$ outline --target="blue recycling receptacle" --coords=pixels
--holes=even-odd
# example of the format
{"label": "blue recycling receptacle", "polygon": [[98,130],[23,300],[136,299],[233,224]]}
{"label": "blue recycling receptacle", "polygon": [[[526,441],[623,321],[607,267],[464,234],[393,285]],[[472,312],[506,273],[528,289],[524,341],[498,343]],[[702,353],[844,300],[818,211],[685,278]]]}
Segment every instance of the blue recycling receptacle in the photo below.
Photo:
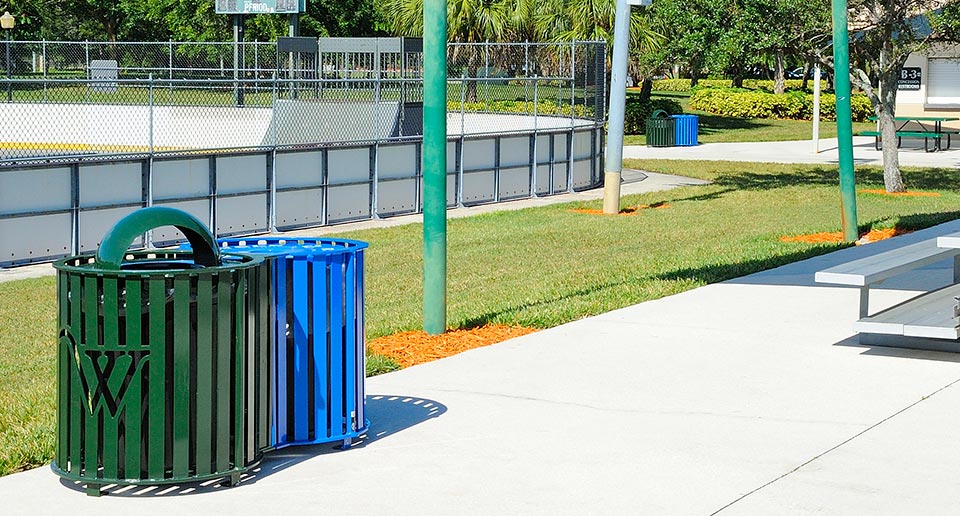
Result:
{"label": "blue recycling receptacle", "polygon": [[217,240],[222,251],[271,256],[274,318],[272,421],[271,443],[273,448],[341,441],[345,447],[367,430],[369,423],[365,418],[365,401],[364,258],[365,242],[341,239],[317,238],[232,238]]}
{"label": "blue recycling receptacle", "polygon": [[698,145],[698,115],[681,114],[671,116],[675,122],[675,146],[694,146]]}

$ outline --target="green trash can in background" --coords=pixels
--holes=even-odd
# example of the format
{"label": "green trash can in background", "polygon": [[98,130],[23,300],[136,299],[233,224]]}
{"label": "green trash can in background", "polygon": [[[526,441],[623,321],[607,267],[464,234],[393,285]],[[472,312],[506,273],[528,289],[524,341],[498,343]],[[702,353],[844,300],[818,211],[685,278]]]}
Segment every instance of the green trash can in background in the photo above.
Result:
{"label": "green trash can in background", "polygon": [[[173,208],[153,207],[134,212],[117,223],[104,238],[96,255],[75,256],[56,262],[59,312],[57,443],[52,469],[64,478],[85,483],[88,495],[99,495],[102,485],[151,485],[223,478],[236,485],[241,474],[257,464],[269,441],[271,295],[268,270],[261,256],[221,253],[208,229],[192,216]],[[190,240],[193,251],[174,250],[126,251],[130,244],[147,230],[163,226],[175,226]]]}
{"label": "green trash can in background", "polygon": [[646,119],[646,145],[652,147],[671,147],[675,145],[675,121],[665,110],[657,109],[652,113],[651,117]]}

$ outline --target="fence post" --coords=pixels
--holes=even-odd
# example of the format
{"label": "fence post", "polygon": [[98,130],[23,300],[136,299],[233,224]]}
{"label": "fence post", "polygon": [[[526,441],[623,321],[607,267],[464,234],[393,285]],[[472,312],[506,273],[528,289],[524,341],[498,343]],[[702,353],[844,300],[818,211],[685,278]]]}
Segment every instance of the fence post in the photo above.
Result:
{"label": "fence post", "polygon": [[148,79],[148,137],[148,143],[149,155],[151,160],[154,152],[154,82],[153,75],[151,72]]}
{"label": "fence post", "polygon": [[[85,74],[88,81],[92,77],[90,77],[90,52],[89,41],[84,40],[85,54]],[[86,89],[86,99],[88,103],[92,100],[90,99],[91,92],[90,83],[88,82]]]}
{"label": "fence post", "polygon": [[574,39],[570,46],[571,51],[570,60],[570,82],[571,86],[570,105],[570,130],[568,142],[568,159],[567,182],[567,191],[573,193],[574,164],[575,164],[573,155],[574,147],[574,139],[575,133],[574,129],[575,125],[574,113],[575,99],[575,90],[576,86],[575,82],[576,50],[576,42]]}
{"label": "fence post", "polygon": [[[525,40],[524,45],[524,59],[523,72],[526,77],[530,77],[529,62],[529,52],[530,42]],[[525,86],[525,102],[528,101],[528,96],[527,89]]]}
{"label": "fence post", "polygon": [[233,14],[233,29],[234,34],[233,51],[233,66],[234,94],[236,106],[241,107],[244,105],[243,92],[240,81],[239,73],[240,61],[239,57],[240,45],[243,41],[244,32],[243,19],[243,15],[239,14]]}
{"label": "fence post", "polygon": [[570,102],[570,124],[572,129],[574,125],[574,111],[575,101],[576,83],[575,79],[576,73],[576,41],[572,41],[571,44],[570,83],[571,87]]}
{"label": "fence post", "polygon": [[279,125],[280,121],[278,120],[276,107],[278,95],[278,78],[277,73],[275,70],[272,74],[272,88],[271,109],[273,122],[271,126],[273,129],[273,145],[275,149],[279,145],[278,136]]}
{"label": "fence post", "polygon": [[11,58],[11,53],[10,44],[11,46],[10,33],[9,35],[10,30],[4,30],[7,33],[5,49],[6,47],[6,57],[5,61],[6,67],[7,93],[7,102],[10,103],[12,102],[12,94],[11,71],[11,66],[10,62]]}
{"label": "fence post", "polygon": [[45,39],[41,41],[41,50],[42,60],[41,64],[43,81],[43,101],[46,102],[47,100],[47,66],[46,45],[46,41]]}
{"label": "fence post", "polygon": [[489,40],[485,40],[484,45],[484,70],[483,74],[484,80],[484,103],[485,107],[484,112],[489,112],[489,77],[490,73],[489,64]]}
{"label": "fence post", "polygon": [[460,96],[460,114],[461,118],[460,137],[460,151],[458,165],[458,173],[456,189],[456,206],[463,209],[463,180],[464,176],[463,167],[463,151],[465,143],[465,110],[467,71],[465,70],[461,73]]}
{"label": "fence post", "polygon": [[531,154],[531,158],[532,164],[531,168],[530,191],[530,197],[533,198],[537,197],[537,184],[538,162],[537,154],[538,132],[538,84],[539,82],[537,74],[533,74],[533,101],[534,119],[533,142]]}
{"label": "fence post", "polygon": [[[151,73],[148,77],[148,154],[146,160],[146,176],[145,180],[146,184],[146,195],[145,203],[148,208],[153,205],[153,175],[154,153],[154,111],[153,107],[154,103],[154,87],[153,74]],[[145,243],[146,247],[153,247],[153,230],[147,232]]]}

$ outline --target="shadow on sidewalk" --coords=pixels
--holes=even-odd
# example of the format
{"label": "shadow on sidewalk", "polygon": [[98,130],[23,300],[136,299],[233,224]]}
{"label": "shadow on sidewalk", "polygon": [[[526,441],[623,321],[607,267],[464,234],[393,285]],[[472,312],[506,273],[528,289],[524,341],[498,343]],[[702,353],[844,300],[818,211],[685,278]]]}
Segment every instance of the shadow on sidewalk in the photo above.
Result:
{"label": "shadow on sidewalk", "polygon": [[858,348],[863,348],[862,355],[912,359],[945,362],[960,363],[960,354],[944,351],[937,351],[887,346],[860,344],[858,335],[853,335],[833,344],[834,346]]}
{"label": "shadow on sidewalk", "polygon": [[[444,414],[447,410],[446,406],[434,400],[400,395],[367,395],[366,400],[366,412],[371,422],[369,430],[353,442],[349,449],[342,449],[340,441],[313,445],[293,446],[265,453],[259,465],[241,476],[237,489],[255,483],[264,478],[315,457],[336,453],[347,453],[351,450],[361,448]],[[176,485],[126,486],[111,484],[102,487],[102,495],[138,498],[165,496],[181,496],[208,493],[231,488],[224,484],[224,477],[200,482],[192,482]],[[85,484],[61,478],[61,484],[83,495]]]}

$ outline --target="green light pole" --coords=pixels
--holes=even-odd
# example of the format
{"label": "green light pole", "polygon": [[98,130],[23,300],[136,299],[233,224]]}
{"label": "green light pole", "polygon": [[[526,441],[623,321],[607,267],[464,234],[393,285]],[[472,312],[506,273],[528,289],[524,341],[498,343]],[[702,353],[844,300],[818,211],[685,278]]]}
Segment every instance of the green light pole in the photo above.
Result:
{"label": "green light pole", "polygon": [[446,0],[424,0],[423,11],[423,56],[424,62],[423,121],[424,231],[423,276],[423,313],[424,331],[428,334],[437,336],[446,330],[446,125],[447,74],[446,55],[447,38]]}
{"label": "green light pole", "polygon": [[850,68],[849,62],[848,17],[846,0],[832,0],[834,75],[839,161],[841,200],[841,220],[844,238],[848,242],[856,241],[858,237],[852,135]]}

